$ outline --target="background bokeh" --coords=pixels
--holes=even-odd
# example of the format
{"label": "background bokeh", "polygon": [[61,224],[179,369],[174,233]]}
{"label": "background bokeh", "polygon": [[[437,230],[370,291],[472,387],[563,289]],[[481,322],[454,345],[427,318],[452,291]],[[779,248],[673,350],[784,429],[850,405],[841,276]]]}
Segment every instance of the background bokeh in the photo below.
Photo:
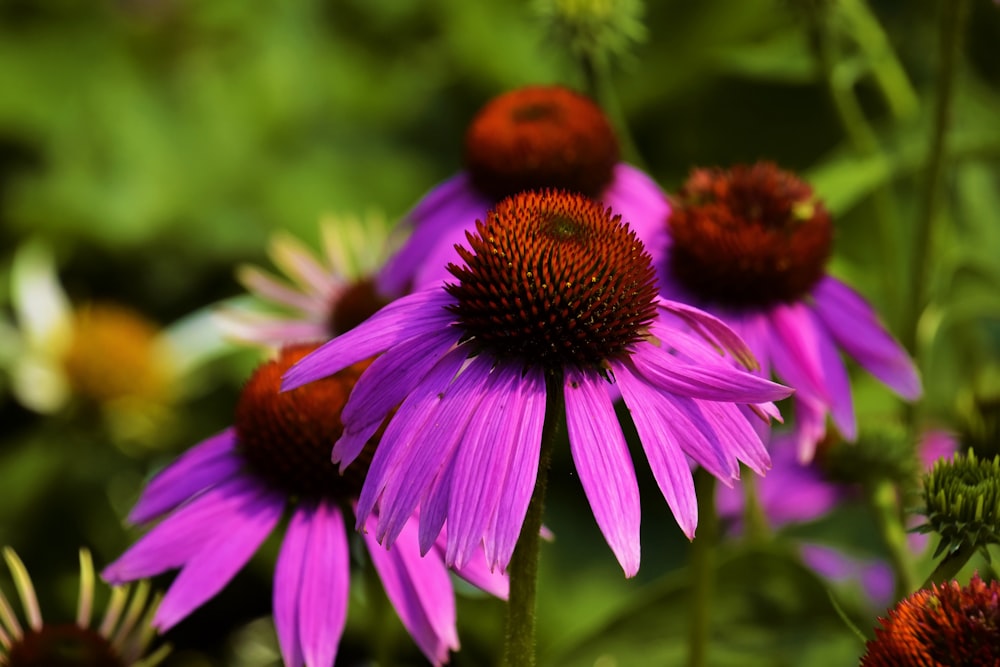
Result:
{"label": "background bokeh", "polygon": [[[15,547],[34,576],[46,615],[72,617],[77,547],[89,546],[102,567],[137,536],[122,521],[144,480],[186,447],[229,425],[240,385],[261,354],[232,345],[210,343],[212,305],[241,295],[233,268],[247,262],[265,265],[270,234],[283,229],[314,246],[320,215],[377,212],[395,221],[430,188],[459,169],[464,126],[487,98],[514,87],[539,82],[584,83],[574,56],[540,18],[542,3],[496,0],[303,0],[292,2],[225,0],[0,0],[0,347],[0,501],[0,543]],[[914,272],[909,244],[927,189],[925,172],[939,59],[939,4],[928,0],[712,0],[699,3],[659,0],[645,6],[645,37],[614,63],[607,88],[619,129],[633,139],[630,160],[644,167],[669,193],[693,168],[769,159],[808,178],[836,216],[836,247],[831,269],[870,299],[896,334],[906,338],[908,289]],[[914,346],[928,394],[916,409],[920,423],[948,425],[969,392],[993,385],[1000,346],[1000,8],[985,0],[972,0],[956,83],[956,99],[928,277],[930,297]],[[639,455],[635,459],[643,491],[643,565],[638,576],[627,581],[598,533],[565,449],[557,454],[546,521],[557,538],[543,548],[539,608],[540,664],[617,666],[683,663],[687,628],[686,561],[688,548]],[[131,308],[162,329],[189,323],[188,335],[210,349],[176,381],[182,385],[147,430],[124,437],[81,404],[48,415],[29,410],[14,394],[13,368],[20,349],[12,273],[17,254],[27,246],[48,248],[70,303],[110,302]],[[841,612],[867,630],[877,613],[855,589],[839,587],[833,605],[826,587],[781,539],[766,546],[734,545],[719,558],[711,665],[850,664],[864,649],[840,618]],[[269,622],[271,573],[278,543],[273,539],[224,592],[170,633],[172,665],[276,665],[275,643]],[[376,587],[365,587],[363,571],[353,591],[350,621],[338,665],[363,665],[377,654],[395,664],[423,664]],[[501,647],[503,604],[466,590],[459,599],[460,665],[489,664]],[[816,5],[838,6],[823,29],[871,137],[844,122],[815,51],[816,27],[810,22]],[[869,516],[848,505],[816,525],[798,529],[872,559],[882,554]],[[862,425],[902,414],[889,393],[859,372],[855,393]],[[888,61],[900,65],[912,98],[876,78]]]}

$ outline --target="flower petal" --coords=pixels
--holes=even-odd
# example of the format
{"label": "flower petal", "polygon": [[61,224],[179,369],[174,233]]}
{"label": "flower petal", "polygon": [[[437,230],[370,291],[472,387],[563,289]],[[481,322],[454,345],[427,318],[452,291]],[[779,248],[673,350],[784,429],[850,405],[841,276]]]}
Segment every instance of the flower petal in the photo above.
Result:
{"label": "flower petal", "polygon": [[[539,443],[516,441],[521,414],[520,396],[516,386],[520,379],[520,371],[499,367],[490,374],[486,361],[486,376],[483,388],[483,397],[455,455],[455,466],[452,480],[448,515],[449,539],[445,561],[454,567],[462,567],[482,541],[487,527],[497,514],[513,449],[537,447]],[[524,517],[504,508],[504,518],[519,529]]]}
{"label": "flower petal", "polygon": [[875,312],[858,293],[837,279],[827,276],[816,285],[812,294],[816,312],[841,348],[864,368],[903,397],[914,401],[922,395],[921,381],[914,365],[906,351],[889,333],[880,322]]}
{"label": "flower petal", "polygon": [[[652,393],[647,390],[648,385],[631,374],[624,365],[615,365],[614,371],[624,401],[630,412],[652,472],[662,493],[681,529],[689,539],[693,539],[698,519],[697,500],[691,470],[683,453],[675,430],[679,425],[663,418]],[[664,396],[659,402],[666,402],[670,399]]]}
{"label": "flower petal", "polygon": [[309,525],[303,560],[298,606],[299,641],[306,666],[333,666],[346,622],[348,606],[350,578],[350,556],[346,529],[343,516],[335,502],[322,501],[318,503],[306,519]]}
{"label": "flower petal", "polygon": [[680,396],[711,400],[744,403],[760,403],[780,400],[792,394],[791,389],[725,363],[707,364],[684,364],[666,350],[650,343],[638,343],[631,358],[636,368],[646,380],[663,390]]}
{"label": "flower petal", "polygon": [[834,343],[814,313],[810,311],[809,314],[817,331],[816,341],[826,386],[830,397],[830,410],[833,421],[844,438],[849,441],[854,441],[857,436],[857,426],[852,397],[850,383],[845,366]]}
{"label": "flower petal", "polygon": [[352,364],[380,353],[401,342],[422,337],[439,331],[449,325],[455,317],[444,308],[454,300],[442,289],[432,289],[408,295],[387,305],[357,327],[329,341],[292,366],[284,375],[282,389],[286,391],[335,373]]}
{"label": "flower petal", "polygon": [[472,185],[467,175],[463,172],[443,182],[430,191],[404,218],[413,225],[413,232],[398,253],[389,259],[377,278],[377,284],[380,291],[386,294],[400,294],[429,286],[437,286],[450,276],[446,265],[459,259],[453,245],[465,242],[465,230],[474,230],[476,220],[485,218],[494,201],[478,192]]}
{"label": "flower petal", "polygon": [[235,454],[235,429],[229,428],[191,448],[153,478],[147,485],[129,515],[128,522],[135,524],[148,522],[186,502],[208,488],[233,477],[240,469],[241,461]]}
{"label": "flower petal", "polygon": [[340,416],[345,430],[333,448],[332,457],[335,462],[339,462],[342,470],[358,456],[392,410],[396,408],[457,340],[457,333],[448,327],[406,344],[399,345],[388,350],[374,360],[358,379]]}
{"label": "flower petal", "polygon": [[220,525],[224,525],[228,518],[253,501],[260,492],[259,484],[254,480],[241,476],[211,488],[171,514],[141,538],[121,556],[102,571],[102,577],[113,585],[153,576],[167,570],[181,567],[194,557],[212,537],[218,534]]}
{"label": "flower petal", "polygon": [[607,389],[599,384],[603,380],[587,376],[577,370],[567,370],[564,386],[568,434],[574,463],[596,520],[606,540],[618,559],[627,577],[636,575],[640,560],[640,512],[637,480],[620,425],[617,420]]}
{"label": "flower petal", "polygon": [[[540,446],[546,406],[546,387],[542,371],[534,369],[526,372],[515,387],[519,394],[516,400],[521,416],[511,441],[517,445],[512,447],[499,505],[504,513],[494,512],[484,540],[487,563],[492,568],[496,566],[506,570],[520,534],[521,526],[533,493],[539,467]],[[520,517],[519,521],[510,521],[508,517]]]}
{"label": "flower petal", "polygon": [[771,348],[776,373],[780,379],[795,388],[798,395],[806,394],[828,406],[831,401],[830,393],[825,381],[824,369],[819,350],[820,346],[819,337],[826,334],[818,329],[806,306],[801,303],[779,304],[772,309],[771,318],[773,329],[776,336],[776,344]]}
{"label": "flower petal", "polygon": [[302,575],[307,551],[312,509],[303,502],[293,513],[286,531],[275,567],[273,586],[273,619],[283,661],[286,667],[302,667],[304,661],[300,640],[299,608],[298,602],[302,588]]}
{"label": "flower petal", "polygon": [[613,177],[607,188],[601,193],[600,200],[616,214],[621,214],[623,222],[628,223],[631,228],[647,247],[660,247],[668,229],[665,223],[671,212],[670,206],[660,186],[644,172],[626,163],[617,163],[614,168]]}
{"label": "flower petal", "polygon": [[681,302],[668,300],[660,298],[657,303],[661,311],[678,318],[711,345],[717,348],[720,352],[725,351],[729,352],[735,360],[749,369],[755,369],[759,366],[751,351],[741,337],[720,319],[699,309]]}
{"label": "flower petal", "polygon": [[152,625],[161,631],[166,631],[220,591],[254,554],[280,519],[286,502],[283,497],[272,492],[260,492],[256,495],[246,497],[244,503],[234,508],[223,522],[215,524],[215,535],[204,543],[199,551],[187,561],[165,595],[157,611]]}
{"label": "flower petal", "polygon": [[449,650],[457,650],[459,645],[456,626],[454,592],[448,572],[438,553],[434,552],[422,557],[418,545],[416,521],[411,520],[405,526],[391,550],[385,549],[373,538],[373,530],[366,531],[364,538],[374,566],[383,584],[386,594],[407,630],[429,661],[436,666],[448,662]]}

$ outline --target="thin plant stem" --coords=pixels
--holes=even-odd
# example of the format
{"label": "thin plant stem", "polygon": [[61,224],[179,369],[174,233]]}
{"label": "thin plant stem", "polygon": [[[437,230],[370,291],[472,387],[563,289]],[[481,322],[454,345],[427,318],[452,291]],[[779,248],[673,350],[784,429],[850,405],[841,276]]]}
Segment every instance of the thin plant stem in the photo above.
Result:
{"label": "thin plant stem", "polygon": [[968,544],[964,543],[957,550],[944,557],[920,588],[928,588],[933,584],[940,584],[952,580],[976,552],[976,548]]}
{"label": "thin plant stem", "polygon": [[897,489],[893,483],[886,479],[875,483],[867,489],[868,502],[878,527],[880,535],[889,555],[889,560],[894,572],[895,580],[895,590],[894,595],[896,600],[904,598],[916,589],[917,581],[913,557],[907,538],[907,532],[903,522],[899,505]]}
{"label": "thin plant stem", "polygon": [[502,664],[508,667],[531,667],[535,665],[536,594],[540,539],[539,535],[542,524],[545,497],[551,456],[565,413],[565,402],[561,377],[549,376],[546,380],[546,406],[542,432],[539,465],[535,486],[516,546],[507,570],[510,584],[505,627],[505,640]]}
{"label": "thin plant stem", "polygon": [[759,544],[768,541],[772,535],[768,520],[760,501],[755,473],[744,467],[741,476],[741,483],[744,495],[744,505],[743,518],[745,534],[748,541],[753,544]]}
{"label": "thin plant stem", "polygon": [[937,80],[935,113],[931,133],[922,204],[913,234],[913,242],[909,299],[906,315],[905,326],[902,332],[904,344],[912,353],[916,352],[919,322],[927,300],[927,291],[931,269],[931,248],[944,168],[947,160],[946,139],[951,120],[957,71],[968,4],[967,0],[942,0],[943,14],[940,25],[940,63]]}
{"label": "thin plant stem", "polygon": [[704,667],[708,664],[708,651],[710,642],[711,620],[711,602],[714,591],[715,563],[715,553],[718,530],[718,520],[715,503],[716,478],[700,467],[694,474],[699,516],[698,534],[691,544],[690,561],[692,586],[691,595],[691,623],[689,637],[688,667]]}

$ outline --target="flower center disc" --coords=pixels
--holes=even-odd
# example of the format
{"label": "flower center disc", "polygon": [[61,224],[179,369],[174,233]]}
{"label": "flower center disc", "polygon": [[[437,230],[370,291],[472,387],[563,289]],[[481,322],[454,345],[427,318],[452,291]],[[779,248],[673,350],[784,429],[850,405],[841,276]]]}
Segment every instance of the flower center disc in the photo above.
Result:
{"label": "flower center disc", "polygon": [[467,237],[470,250],[456,246],[465,266],[449,265],[449,271],[460,281],[445,288],[458,302],[452,307],[469,341],[500,358],[516,358],[527,364],[557,370],[570,364],[580,368],[602,368],[606,360],[624,354],[628,346],[642,339],[645,327],[655,318],[657,289],[650,257],[633,231],[599,203],[580,195],[551,191],[521,193],[501,201]]}
{"label": "flower center disc", "polygon": [[28,630],[23,637],[12,645],[4,663],[10,667],[125,667],[123,662],[107,639],[96,632],[71,624],[62,624],[50,625],[46,624],[38,631]]}
{"label": "flower center disc", "polygon": [[832,226],[828,212],[815,198],[810,187],[799,179],[769,163],[759,163],[750,167],[738,166],[729,171],[696,169],[681,190],[669,222],[672,241],[670,268],[673,277],[691,293],[713,303],[734,307],[757,307],[798,300],[808,292],[823,275],[832,244]]}
{"label": "flower center disc", "polygon": [[358,281],[350,285],[338,297],[332,305],[329,326],[332,335],[341,335],[359,325],[384,306],[388,304],[387,300],[376,291],[373,278],[369,277]]}
{"label": "flower center disc", "polygon": [[235,424],[238,446],[250,470],[273,486],[293,497],[328,498],[348,502],[358,497],[374,448],[374,441],[366,448],[359,465],[351,465],[342,476],[330,459],[333,445],[343,432],[340,414],[356,381],[367,366],[367,362],[356,364],[334,375],[286,392],[280,392],[281,377],[287,369],[317,347],[314,343],[284,347],[278,359],[262,364],[253,374],[242,391],[236,410]]}
{"label": "flower center disc", "polygon": [[610,124],[599,107],[586,97],[565,88],[533,86],[516,90],[497,97],[486,104],[470,124],[465,138],[465,163],[474,185],[481,191],[498,200],[521,191],[548,188],[562,189],[597,197],[612,179],[614,167],[619,157],[618,143]]}

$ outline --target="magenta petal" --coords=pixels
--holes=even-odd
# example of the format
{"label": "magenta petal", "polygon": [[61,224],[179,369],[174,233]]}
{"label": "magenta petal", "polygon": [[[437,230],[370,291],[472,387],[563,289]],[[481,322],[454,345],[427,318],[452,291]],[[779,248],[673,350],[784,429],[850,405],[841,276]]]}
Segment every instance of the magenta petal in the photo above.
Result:
{"label": "magenta petal", "polygon": [[535,447],[536,443],[516,441],[521,411],[516,384],[520,381],[520,370],[499,367],[488,373],[489,362],[485,362],[487,376],[482,389],[483,397],[456,453],[448,514],[449,540],[445,561],[454,567],[462,567],[481,544],[488,525],[501,510],[505,520],[517,525],[519,531],[524,516],[511,513],[509,508],[499,508],[499,502],[503,491],[512,454],[515,449]]}
{"label": "magenta petal", "polygon": [[418,546],[416,522],[411,520],[403,529],[392,549],[388,550],[379,545],[368,530],[364,537],[373,564],[381,580],[386,593],[404,626],[430,662],[437,666],[448,662],[449,650],[457,650],[459,645],[456,627],[454,593],[448,572],[437,552],[433,551],[422,558]]}
{"label": "magenta petal", "polygon": [[864,368],[903,397],[914,401],[922,395],[921,381],[913,363],[906,351],[883,327],[874,311],[859,294],[837,279],[827,276],[818,283],[813,291],[815,311],[841,348]]}
{"label": "magenta petal", "polygon": [[[220,591],[245,564],[252,556],[280,519],[284,508],[284,498],[271,492],[260,492],[254,495],[247,495],[243,504],[234,508],[224,520],[215,524],[217,531],[213,538],[206,541],[200,551],[187,561],[165,595],[157,611],[153,624],[159,631],[166,631]],[[226,530],[217,530],[222,525]]]}
{"label": "magenta petal", "polygon": [[[390,421],[375,452],[358,501],[357,526],[361,527],[383,494],[392,477],[401,465],[401,460],[408,456],[412,443],[417,441],[421,429],[430,416],[431,411],[439,406],[442,394],[451,386],[457,373],[466,360],[466,351],[459,348],[444,355],[406,398]],[[443,459],[446,453],[438,451],[439,457]]]}
{"label": "magenta petal", "polygon": [[238,471],[241,464],[239,457],[234,455],[235,431],[230,428],[192,447],[157,475],[148,483],[128,517],[129,522],[135,524],[147,522],[175,508],[210,487],[234,476]]}
{"label": "magenta petal", "polygon": [[719,363],[712,365],[705,364],[697,365],[682,363],[662,348],[648,343],[639,343],[631,357],[637,370],[651,383],[663,390],[681,396],[710,400],[746,403],[761,403],[784,399],[793,392],[790,388],[777,384],[751,373],[726,364]]}
{"label": "magenta petal", "polygon": [[465,243],[465,230],[474,230],[476,219],[485,219],[487,211],[495,204],[492,199],[481,194],[472,186],[467,175],[463,172],[436,186],[404,217],[413,227],[413,232],[402,248],[387,263],[376,279],[381,292],[394,295],[438,285],[450,276],[446,268],[449,262],[456,262],[459,257],[453,245]]}
{"label": "magenta petal", "polygon": [[[512,449],[499,505],[503,512],[494,512],[485,539],[485,556],[491,568],[496,566],[506,569],[515,548],[535,485],[539,466],[541,435],[545,416],[546,392],[545,381],[541,371],[534,369],[526,372],[516,386],[519,395],[516,400],[517,410],[513,413],[521,415],[512,441],[517,444]],[[513,522],[509,517],[521,517]]]}
{"label": "magenta petal", "polygon": [[780,304],[772,309],[771,320],[777,339],[772,351],[776,375],[795,388],[799,395],[806,394],[817,398],[827,405],[831,402],[830,393],[825,381],[824,369],[820,353],[820,336],[826,334],[818,329],[809,309],[802,303]]}
{"label": "magenta petal", "polygon": [[600,199],[604,205],[611,208],[614,214],[620,214],[622,218],[644,243],[648,247],[658,247],[663,244],[667,231],[666,222],[670,214],[671,210],[665,195],[657,183],[641,170],[625,163],[617,163],[614,168],[614,174],[611,182],[601,194]]}
{"label": "magenta petal", "polygon": [[[761,432],[767,432],[767,426],[757,429],[751,419],[759,423],[758,417],[745,406],[727,403],[693,400],[700,412],[711,425],[713,430],[720,442],[720,448],[724,451],[730,452],[757,474],[764,475],[771,466],[770,457],[762,439]],[[772,407],[772,404],[764,404]]]}
{"label": "magenta petal", "polygon": [[409,344],[396,346],[377,357],[358,379],[341,414],[344,432],[333,448],[332,459],[341,464],[341,471],[359,455],[391,410],[395,409],[437,362],[458,339],[458,332],[447,326],[439,331],[416,340]]}
{"label": "magenta petal", "polygon": [[380,353],[401,342],[422,337],[439,331],[447,326],[455,317],[444,308],[454,300],[442,289],[431,289],[409,295],[387,305],[357,327],[327,342],[292,366],[283,377],[282,391],[286,391],[335,373],[355,363]]}
{"label": "magenta petal", "polygon": [[306,504],[300,504],[291,516],[276,564],[273,585],[273,619],[283,660],[286,667],[301,667],[304,663],[300,639],[299,607],[298,602],[302,587],[302,577],[307,549],[311,515],[311,509],[307,509]]}
{"label": "magenta petal", "polygon": [[707,342],[715,347],[720,351],[728,351],[735,359],[748,368],[757,368],[758,364],[752,352],[740,336],[720,319],[695,307],[676,301],[672,301],[660,298],[657,303],[661,310],[680,319]]}
{"label": "magenta petal", "polygon": [[[463,567],[454,569],[454,573],[471,584],[496,597],[506,600],[509,594],[509,579],[501,569],[492,567],[487,560],[486,553],[483,548],[479,547]],[[433,547],[443,559],[447,543],[446,529],[444,530]]]}
{"label": "magenta petal", "polygon": [[306,519],[308,523],[308,536],[303,557],[298,605],[299,640],[306,666],[333,666],[340,640],[346,623],[350,580],[350,555],[344,517],[335,502],[320,501]]}
{"label": "magenta petal", "polygon": [[629,409],[651,469],[662,493],[681,529],[689,539],[693,539],[698,519],[697,500],[691,470],[674,433],[676,425],[661,417],[655,403],[655,394],[651,394],[641,380],[635,377],[623,366],[619,365],[614,370],[625,404]]}
{"label": "magenta petal", "polygon": [[845,366],[834,343],[816,317],[810,312],[817,333],[816,340],[826,386],[830,397],[830,408],[832,419],[843,437],[849,441],[854,441],[857,436],[857,427],[851,392],[850,383]]}
{"label": "magenta petal", "polygon": [[182,567],[199,553],[205,544],[218,534],[218,527],[225,524],[227,518],[249,503],[258,495],[260,488],[256,480],[238,477],[208,490],[174,512],[153,528],[102,572],[102,577],[110,583],[117,584],[153,576],[168,570]]}
{"label": "magenta petal", "polygon": [[564,386],[568,434],[574,463],[597,523],[628,578],[635,575],[640,564],[640,514],[638,485],[630,456],[607,389],[601,385],[602,379],[585,375],[575,370],[567,370]]}
{"label": "magenta petal", "polygon": [[430,489],[420,501],[420,513],[418,534],[421,554],[426,554],[435,544],[439,542],[448,513],[453,476],[456,446],[452,451],[451,455],[447,457],[431,483]]}

